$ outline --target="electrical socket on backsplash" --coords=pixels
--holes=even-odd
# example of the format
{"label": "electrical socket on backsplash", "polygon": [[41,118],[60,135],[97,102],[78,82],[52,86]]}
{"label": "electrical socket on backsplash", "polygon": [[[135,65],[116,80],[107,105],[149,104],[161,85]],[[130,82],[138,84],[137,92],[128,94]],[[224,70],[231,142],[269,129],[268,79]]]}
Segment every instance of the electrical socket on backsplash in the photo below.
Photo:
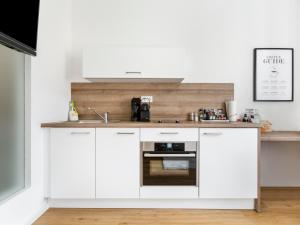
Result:
{"label": "electrical socket on backsplash", "polygon": [[147,102],[150,103],[148,102],[152,103],[153,101],[153,96],[141,96],[141,102]]}

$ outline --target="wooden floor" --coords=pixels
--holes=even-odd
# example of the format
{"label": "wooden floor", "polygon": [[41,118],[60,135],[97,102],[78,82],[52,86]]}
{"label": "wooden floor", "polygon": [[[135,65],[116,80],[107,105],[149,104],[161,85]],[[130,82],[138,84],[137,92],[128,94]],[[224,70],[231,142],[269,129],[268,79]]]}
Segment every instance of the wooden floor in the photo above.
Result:
{"label": "wooden floor", "polygon": [[177,225],[181,224],[206,225],[300,225],[300,189],[287,188],[285,189],[267,188],[269,189],[263,189],[262,194],[263,198],[262,205],[263,213],[257,213],[251,210],[199,210],[169,209],[50,209],[33,225],[132,225]]}

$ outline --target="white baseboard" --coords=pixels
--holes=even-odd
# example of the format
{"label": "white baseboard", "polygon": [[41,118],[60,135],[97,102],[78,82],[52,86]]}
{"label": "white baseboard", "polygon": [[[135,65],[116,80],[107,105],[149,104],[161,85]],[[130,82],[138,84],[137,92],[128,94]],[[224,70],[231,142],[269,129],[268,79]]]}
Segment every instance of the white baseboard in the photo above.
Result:
{"label": "white baseboard", "polygon": [[53,199],[49,199],[48,203],[49,203],[50,208],[172,208],[207,209],[254,209],[254,199],[191,199],[179,199],[175,200],[167,199],[161,200],[163,199],[108,199],[86,200],[75,200]]}
{"label": "white baseboard", "polygon": [[150,186],[152,187],[146,186],[144,186],[140,188],[140,198],[143,199],[194,199],[198,199],[199,193],[199,189],[198,187],[190,186],[168,187],[170,186]]}
{"label": "white baseboard", "polygon": [[36,210],[25,222],[24,225],[31,225],[42,215],[49,209],[49,205],[46,203],[44,203],[41,207]]}

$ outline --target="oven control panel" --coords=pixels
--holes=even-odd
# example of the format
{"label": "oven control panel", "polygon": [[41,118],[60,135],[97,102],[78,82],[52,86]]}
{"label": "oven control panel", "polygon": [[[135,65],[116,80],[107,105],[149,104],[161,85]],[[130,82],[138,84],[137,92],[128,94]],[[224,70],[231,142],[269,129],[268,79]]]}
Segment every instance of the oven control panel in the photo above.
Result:
{"label": "oven control panel", "polygon": [[154,151],[165,152],[175,152],[173,151],[180,152],[184,152],[185,150],[185,143],[154,143]]}

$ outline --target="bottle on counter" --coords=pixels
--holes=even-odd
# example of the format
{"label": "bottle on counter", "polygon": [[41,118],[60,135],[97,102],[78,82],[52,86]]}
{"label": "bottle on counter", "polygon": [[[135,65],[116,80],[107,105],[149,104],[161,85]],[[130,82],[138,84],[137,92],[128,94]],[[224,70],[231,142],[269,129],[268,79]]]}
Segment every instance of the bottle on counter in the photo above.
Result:
{"label": "bottle on counter", "polygon": [[199,109],[199,121],[206,119],[204,117],[204,110],[203,109]]}
{"label": "bottle on counter", "polygon": [[259,113],[258,109],[255,109],[252,122],[255,123],[260,123],[261,121],[261,117]]}
{"label": "bottle on counter", "polygon": [[189,115],[189,121],[194,121],[195,120],[195,116],[193,112],[191,113],[189,113],[188,117]]}
{"label": "bottle on counter", "polygon": [[245,122],[249,122],[248,115],[246,114],[244,114],[243,119],[242,121]]}
{"label": "bottle on counter", "polygon": [[78,112],[75,106],[75,102],[74,101],[70,101],[69,103],[69,107],[68,120],[71,121],[78,121],[79,119]]}
{"label": "bottle on counter", "polygon": [[197,122],[199,121],[199,117],[198,112],[195,112],[194,115],[194,121]]}

